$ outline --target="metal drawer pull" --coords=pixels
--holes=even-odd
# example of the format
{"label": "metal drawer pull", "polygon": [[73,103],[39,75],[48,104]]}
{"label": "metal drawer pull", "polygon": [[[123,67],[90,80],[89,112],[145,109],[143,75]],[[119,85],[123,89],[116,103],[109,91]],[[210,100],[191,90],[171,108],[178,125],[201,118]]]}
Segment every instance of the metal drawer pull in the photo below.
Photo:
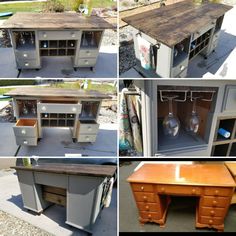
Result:
{"label": "metal drawer pull", "polygon": [[90,63],[88,62],[90,61],[86,60],[83,62],[87,65]]}
{"label": "metal drawer pull", "polygon": [[152,217],[151,213],[150,215],[149,213],[148,218],[151,219]]}
{"label": "metal drawer pull", "polygon": [[161,192],[165,192],[165,188],[161,188]]}
{"label": "metal drawer pull", "polygon": [[88,136],[87,135],[86,139],[88,142],[90,140]]}
{"label": "metal drawer pull", "polygon": [[23,142],[24,144],[28,144],[28,141],[24,140]]}
{"label": "metal drawer pull", "polygon": [[74,107],[72,109],[73,112],[76,112],[77,109]]}
{"label": "metal drawer pull", "polygon": [[25,63],[25,67],[26,65],[28,68],[29,64],[30,63]]}
{"label": "metal drawer pull", "polygon": [[45,33],[43,33],[43,37],[46,38],[47,36],[47,34]]}
{"label": "metal drawer pull", "polygon": [[215,214],[215,213],[212,209],[212,211],[210,211],[210,213],[213,217]]}
{"label": "metal drawer pull", "polygon": [[147,199],[147,197],[145,196],[143,196],[144,201],[148,200]]}
{"label": "metal drawer pull", "polygon": [[26,131],[24,130],[21,131],[22,134],[26,134]]}
{"label": "metal drawer pull", "polygon": [[214,205],[212,206],[216,206],[217,205],[217,201],[214,200],[212,204]]}
{"label": "metal drawer pull", "polygon": [[24,56],[23,57],[27,58],[28,56],[26,53],[22,55]]}
{"label": "metal drawer pull", "polygon": [[209,220],[209,224],[212,224],[213,222],[213,220]]}
{"label": "metal drawer pull", "polygon": [[181,72],[182,71],[186,68],[182,65],[180,67]]}
{"label": "metal drawer pull", "polygon": [[76,37],[75,36],[75,33],[73,31],[71,34],[72,38]]}
{"label": "metal drawer pull", "polygon": [[144,186],[141,186],[141,190],[144,190]]}
{"label": "metal drawer pull", "polygon": [[192,189],[192,193],[195,194],[196,193],[196,189]]}
{"label": "metal drawer pull", "polygon": [[46,107],[44,105],[42,108],[43,111],[46,111]]}
{"label": "metal drawer pull", "polygon": [[149,210],[149,206],[144,207],[147,209],[145,210]]}
{"label": "metal drawer pull", "polygon": [[218,195],[219,193],[219,191],[217,190],[215,190],[215,195]]}
{"label": "metal drawer pull", "polygon": [[92,131],[92,129],[89,125],[88,130],[88,131]]}
{"label": "metal drawer pull", "polygon": [[91,54],[91,52],[90,51],[86,51],[86,53],[89,57]]}

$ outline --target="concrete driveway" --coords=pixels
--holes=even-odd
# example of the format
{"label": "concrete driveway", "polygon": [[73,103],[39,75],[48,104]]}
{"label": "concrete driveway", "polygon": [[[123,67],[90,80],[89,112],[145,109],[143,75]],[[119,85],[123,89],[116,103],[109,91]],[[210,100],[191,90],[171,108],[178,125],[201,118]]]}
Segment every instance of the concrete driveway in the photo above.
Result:
{"label": "concrete driveway", "polygon": [[[45,210],[41,215],[37,215],[23,208],[23,204],[20,190],[16,174],[12,172],[7,175],[0,176],[0,210],[4,211],[48,232],[54,235],[61,236],[84,236],[88,234],[73,227],[71,227],[65,224],[66,216],[66,208],[60,206],[54,205]],[[117,236],[117,190],[115,187],[113,190],[111,203],[109,207],[103,209],[96,222],[93,229],[93,236]]]}

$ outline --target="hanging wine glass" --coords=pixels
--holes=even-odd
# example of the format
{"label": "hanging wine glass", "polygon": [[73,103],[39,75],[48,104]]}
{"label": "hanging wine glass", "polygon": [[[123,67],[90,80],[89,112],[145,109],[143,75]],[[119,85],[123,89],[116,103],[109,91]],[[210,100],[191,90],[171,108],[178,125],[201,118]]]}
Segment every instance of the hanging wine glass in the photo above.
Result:
{"label": "hanging wine glass", "polygon": [[178,135],[180,126],[180,122],[178,118],[174,116],[173,111],[173,100],[178,96],[172,96],[167,97],[166,95],[167,100],[168,98],[169,106],[169,111],[168,115],[164,118],[163,123],[164,134],[170,137],[176,137]]}
{"label": "hanging wine glass", "polygon": [[194,134],[196,134],[198,132],[200,123],[200,119],[198,113],[197,115],[196,107],[197,99],[200,97],[192,97],[193,101],[193,105],[191,114],[187,121],[187,128],[186,126],[187,131],[189,131]]}
{"label": "hanging wine glass", "polygon": [[31,110],[33,115],[37,115],[35,114],[37,113],[35,103],[34,105],[33,103],[32,108]]}
{"label": "hanging wine glass", "polygon": [[26,102],[24,102],[23,105],[23,110],[22,111],[24,115],[28,115],[28,110],[26,106]]}
{"label": "hanging wine glass", "polygon": [[30,33],[30,40],[32,45],[36,44],[35,43],[33,33]]}
{"label": "hanging wine glass", "polygon": [[20,33],[20,44],[23,46],[25,43],[25,39],[23,33]]}

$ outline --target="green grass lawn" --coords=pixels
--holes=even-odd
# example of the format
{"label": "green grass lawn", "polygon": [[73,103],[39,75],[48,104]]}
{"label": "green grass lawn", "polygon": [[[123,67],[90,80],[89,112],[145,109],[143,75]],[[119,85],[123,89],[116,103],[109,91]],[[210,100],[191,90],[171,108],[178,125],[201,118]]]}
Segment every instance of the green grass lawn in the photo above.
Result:
{"label": "green grass lawn", "polygon": [[[42,2],[38,2],[21,3],[17,3],[17,2],[13,4],[0,4],[0,13],[3,12],[14,12],[12,13],[21,12],[39,12],[42,10],[43,6],[46,3]],[[102,8],[114,6],[117,4],[111,0],[93,0],[93,7],[98,8]],[[74,1],[66,0],[60,0],[64,5],[66,10],[71,10],[72,2]],[[0,19],[6,19],[10,17],[8,17],[1,17]]]}

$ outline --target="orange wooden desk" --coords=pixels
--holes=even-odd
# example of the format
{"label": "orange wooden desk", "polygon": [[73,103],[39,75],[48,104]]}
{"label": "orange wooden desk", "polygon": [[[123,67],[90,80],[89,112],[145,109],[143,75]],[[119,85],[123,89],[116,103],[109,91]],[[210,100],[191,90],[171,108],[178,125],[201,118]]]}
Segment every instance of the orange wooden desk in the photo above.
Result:
{"label": "orange wooden desk", "polygon": [[[225,164],[231,173],[231,174],[235,180],[236,183],[236,162],[225,162]],[[236,204],[236,193],[235,191],[231,201],[231,204]]]}
{"label": "orange wooden desk", "polygon": [[196,227],[201,228],[205,227],[214,228],[220,231],[224,231],[224,220],[227,213],[236,184],[228,170],[224,164],[193,164],[189,165],[183,164],[144,164],[127,179],[131,186],[138,209],[139,209],[140,223],[152,222],[159,223],[162,228],[165,224],[170,197],[171,195],[184,196],[196,196],[198,199],[196,209]]}

